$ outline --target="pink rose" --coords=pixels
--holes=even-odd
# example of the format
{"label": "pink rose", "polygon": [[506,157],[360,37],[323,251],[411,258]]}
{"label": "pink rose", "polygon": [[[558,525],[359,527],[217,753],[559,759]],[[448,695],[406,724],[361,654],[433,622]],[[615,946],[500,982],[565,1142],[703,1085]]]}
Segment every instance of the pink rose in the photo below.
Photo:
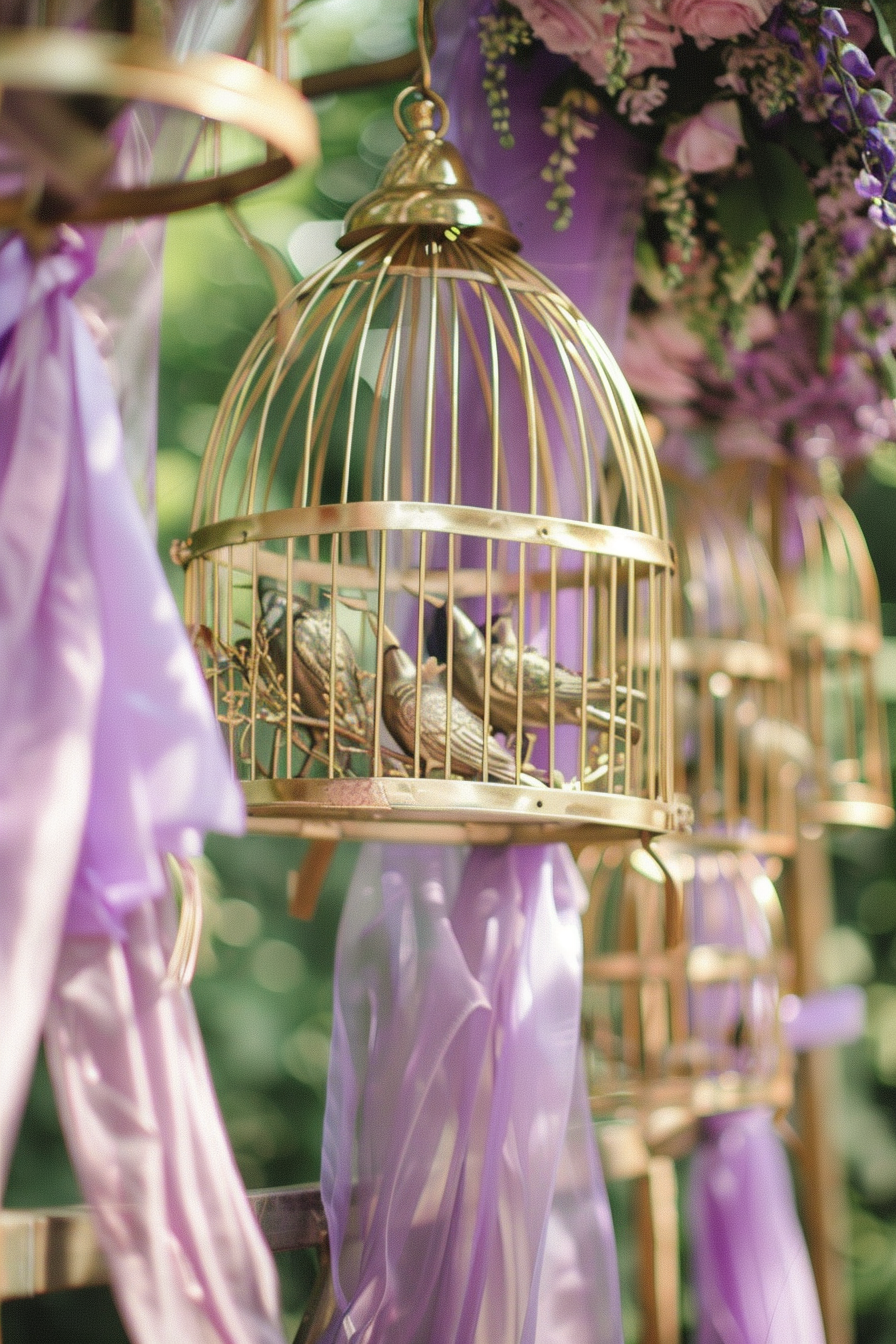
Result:
{"label": "pink rose", "polygon": [[875,65],[875,74],[880,84],[891,97],[896,97],[896,58],[888,55],[884,55],[878,59]]}
{"label": "pink rose", "polygon": [[538,38],[553,52],[576,57],[580,54],[588,52],[605,41],[605,17],[596,6],[572,0],[517,0],[518,7]]}
{"label": "pink rose", "polygon": [[630,317],[620,365],[633,390],[653,405],[661,405],[665,408],[671,406],[684,406],[697,399],[699,388],[691,373],[704,354],[703,344],[674,314],[660,313],[648,319],[636,316]]}
{"label": "pink rose", "polygon": [[733,100],[727,100],[707,104],[700,113],[671,128],[667,133],[661,147],[661,153],[684,173],[706,173],[728,168],[735,162],[738,149],[745,145],[738,106]]}
{"label": "pink rose", "polygon": [[667,12],[670,21],[696,40],[699,47],[707,46],[714,41],[732,38],[757,29],[767,20],[774,6],[774,0],[671,0]]}
{"label": "pink rose", "polygon": [[634,75],[655,67],[672,68],[675,63],[675,48],[682,40],[681,32],[649,6],[633,6],[630,16],[624,21],[622,30],[624,45],[630,59],[629,74]]}
{"label": "pink rose", "polygon": [[877,25],[871,16],[860,11],[845,9],[840,11],[849,33],[849,40],[856,45],[864,49],[873,37],[877,37]]}

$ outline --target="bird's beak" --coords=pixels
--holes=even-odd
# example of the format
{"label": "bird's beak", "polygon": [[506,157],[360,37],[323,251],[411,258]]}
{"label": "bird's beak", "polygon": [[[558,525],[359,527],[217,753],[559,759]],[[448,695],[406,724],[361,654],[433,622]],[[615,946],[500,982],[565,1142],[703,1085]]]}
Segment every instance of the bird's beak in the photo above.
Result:
{"label": "bird's beak", "polygon": [[[382,628],[382,632],[384,644],[384,653],[393,648],[400,648],[400,643],[389,627],[383,624]],[[374,636],[378,637],[379,632],[377,622],[374,614],[368,611],[368,619]]]}

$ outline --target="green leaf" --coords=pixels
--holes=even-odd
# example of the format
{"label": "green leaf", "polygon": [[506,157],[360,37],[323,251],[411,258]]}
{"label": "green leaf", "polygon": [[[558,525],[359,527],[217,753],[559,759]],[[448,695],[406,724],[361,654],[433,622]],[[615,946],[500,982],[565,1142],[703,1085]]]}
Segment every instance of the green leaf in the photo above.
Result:
{"label": "green leaf", "polygon": [[795,226],[787,230],[775,229],[778,248],[782,263],[782,284],[778,299],[778,308],[783,312],[789,307],[795,291],[804,254],[804,248],[799,236],[798,230]]}
{"label": "green leaf", "polygon": [[870,0],[871,7],[877,20],[880,39],[887,52],[892,56],[896,56],[896,48],[892,34],[896,28],[896,2],[892,0]]}
{"label": "green leaf", "polygon": [[747,247],[757,239],[761,233],[770,228],[770,220],[755,176],[729,180],[719,190],[717,196],[716,219],[726,239],[732,247],[739,250]]}
{"label": "green leaf", "polygon": [[793,120],[785,124],[782,134],[782,140],[797,156],[805,161],[813,168],[820,169],[826,165],[827,157],[819,136],[811,125],[803,121]]}
{"label": "green leaf", "polygon": [[754,170],[762,201],[775,230],[787,233],[801,225],[817,218],[817,205],[810,185],[803,171],[786,146],[755,139],[751,147]]}

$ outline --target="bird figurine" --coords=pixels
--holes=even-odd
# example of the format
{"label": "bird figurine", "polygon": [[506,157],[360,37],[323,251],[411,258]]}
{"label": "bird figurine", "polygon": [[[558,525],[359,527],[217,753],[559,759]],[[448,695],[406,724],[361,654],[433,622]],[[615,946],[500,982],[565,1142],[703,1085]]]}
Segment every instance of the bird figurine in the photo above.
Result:
{"label": "bird figurine", "polygon": [[[417,666],[388,627],[384,627],[382,718],[396,742],[410,756],[414,755],[417,697]],[[451,773],[470,778],[481,777],[485,745],[489,779],[496,782],[517,784],[515,758],[490,734],[486,737],[481,717],[477,717],[456,698],[451,699]],[[420,725],[419,754],[426,774],[445,770],[448,717],[448,694],[442,678],[444,666],[431,656],[420,670]],[[538,786],[542,783],[532,774],[523,773],[520,781],[525,784]]]}
{"label": "bird figurine", "polygon": [[[293,686],[304,712],[312,717],[327,721],[330,711],[332,608],[315,607],[299,595],[293,595],[293,653],[292,666]],[[345,750],[356,743],[356,749],[367,749],[372,739],[373,715],[372,678],[358,666],[353,646],[345,633],[337,624],[335,639],[336,724],[339,748]],[[285,675],[286,655],[286,594],[276,580],[263,576],[257,582],[262,615],[259,624],[278,672]]]}
{"label": "bird figurine", "polygon": [[[511,737],[517,730],[517,698],[520,649],[509,615],[499,615],[493,620],[490,660],[491,666],[489,716],[493,729]],[[457,696],[472,713],[482,715],[484,709],[486,642],[484,633],[460,607],[453,606],[453,689]],[[549,694],[551,663],[538,649],[527,645],[522,650],[522,724],[525,729],[549,726]],[[555,721],[558,725],[581,723],[583,678],[559,664],[554,664]],[[610,680],[591,680],[587,682],[587,717],[589,726],[608,728],[612,722],[618,736],[624,734],[628,720],[593,702],[610,700]],[[447,657],[447,603],[436,608],[427,649],[437,656]],[[626,684],[617,682],[617,703],[624,702],[627,692]],[[631,722],[632,742],[640,737],[638,725]],[[633,700],[644,699],[640,691],[632,691]]]}

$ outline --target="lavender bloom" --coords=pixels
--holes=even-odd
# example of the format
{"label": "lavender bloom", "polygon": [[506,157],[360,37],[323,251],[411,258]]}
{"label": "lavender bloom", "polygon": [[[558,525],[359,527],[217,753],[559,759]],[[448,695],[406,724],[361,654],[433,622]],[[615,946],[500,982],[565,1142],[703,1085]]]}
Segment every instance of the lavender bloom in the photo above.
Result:
{"label": "lavender bloom", "polygon": [[864,53],[861,49],[850,43],[846,43],[840,50],[840,62],[844,70],[850,75],[857,79],[870,80],[874,79],[874,70]]}
{"label": "lavender bloom", "polygon": [[837,38],[848,39],[849,31],[843,16],[838,9],[826,8],[822,12],[819,28],[820,32],[827,37],[833,39]]}

